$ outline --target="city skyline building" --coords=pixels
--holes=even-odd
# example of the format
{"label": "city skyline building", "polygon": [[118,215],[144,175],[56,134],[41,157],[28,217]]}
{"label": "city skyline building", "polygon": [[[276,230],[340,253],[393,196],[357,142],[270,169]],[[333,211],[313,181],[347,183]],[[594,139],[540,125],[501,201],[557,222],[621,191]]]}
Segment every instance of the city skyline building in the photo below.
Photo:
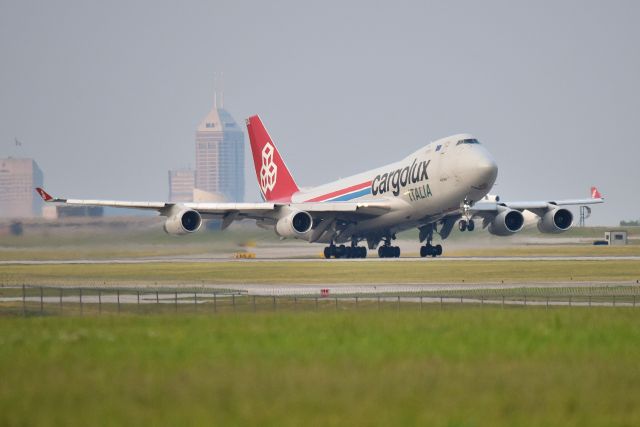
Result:
{"label": "city skyline building", "polygon": [[170,170],[168,174],[169,180],[169,201],[174,202],[190,202],[194,201],[195,175],[195,171],[191,169],[176,169],[174,170]]}
{"label": "city skyline building", "polygon": [[195,136],[196,152],[195,187],[206,192],[221,195],[228,202],[242,202],[244,198],[245,187],[244,178],[244,132],[227,110],[224,109],[222,104],[218,107],[216,98],[214,98],[214,106],[197,127]]}
{"label": "city skyline building", "polygon": [[0,159],[0,217],[7,218],[15,218],[38,217],[42,215],[42,210],[43,202],[41,198],[33,189],[37,187],[43,187],[44,176],[42,171],[34,159],[26,158],[15,158],[9,157]]}

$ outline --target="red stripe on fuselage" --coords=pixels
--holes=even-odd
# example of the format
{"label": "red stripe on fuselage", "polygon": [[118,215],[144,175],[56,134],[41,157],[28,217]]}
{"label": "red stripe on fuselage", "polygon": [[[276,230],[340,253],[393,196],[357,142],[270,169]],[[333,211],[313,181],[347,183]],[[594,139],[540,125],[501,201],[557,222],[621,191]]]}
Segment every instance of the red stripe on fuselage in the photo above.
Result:
{"label": "red stripe on fuselage", "polygon": [[359,184],[343,189],[339,190],[320,196],[304,201],[307,202],[315,202],[322,201],[343,195],[349,193],[353,191],[360,190],[367,187],[371,185],[371,181]]}

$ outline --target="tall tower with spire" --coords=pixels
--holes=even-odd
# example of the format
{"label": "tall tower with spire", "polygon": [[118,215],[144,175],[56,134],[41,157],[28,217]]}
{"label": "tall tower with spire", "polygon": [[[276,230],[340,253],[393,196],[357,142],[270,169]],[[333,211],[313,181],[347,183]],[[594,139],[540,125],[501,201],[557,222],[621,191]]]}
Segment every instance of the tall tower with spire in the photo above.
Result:
{"label": "tall tower with spire", "polygon": [[222,196],[229,202],[241,202],[244,198],[244,133],[230,114],[224,109],[222,92],[218,98],[216,89],[213,108],[199,124],[196,131],[196,158],[195,187],[200,190]]}

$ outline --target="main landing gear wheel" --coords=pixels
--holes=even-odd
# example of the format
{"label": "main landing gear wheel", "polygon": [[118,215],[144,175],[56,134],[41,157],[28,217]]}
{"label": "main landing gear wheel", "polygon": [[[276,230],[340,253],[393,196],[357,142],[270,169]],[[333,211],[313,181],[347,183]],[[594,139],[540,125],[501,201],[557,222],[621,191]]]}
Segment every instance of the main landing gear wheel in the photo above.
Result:
{"label": "main landing gear wheel", "polygon": [[399,258],[401,252],[399,247],[397,246],[391,246],[383,245],[378,247],[378,254],[380,258]]}
{"label": "main landing gear wheel", "polygon": [[467,221],[463,219],[459,221],[458,226],[458,227],[461,232],[468,231],[473,231],[475,228],[475,222],[472,220]]}
{"label": "main landing gear wheel", "polygon": [[443,249],[442,251],[442,246],[438,244],[438,245],[433,246],[430,244],[426,244],[428,245],[422,246],[420,248],[420,256],[423,257],[427,257],[429,256],[434,257],[442,255]]}
{"label": "main landing gear wheel", "polygon": [[326,259],[329,259],[333,257],[337,259],[340,258],[366,258],[367,254],[367,250],[365,247],[355,246],[349,246],[341,245],[339,246],[331,245],[324,248],[323,254]]}

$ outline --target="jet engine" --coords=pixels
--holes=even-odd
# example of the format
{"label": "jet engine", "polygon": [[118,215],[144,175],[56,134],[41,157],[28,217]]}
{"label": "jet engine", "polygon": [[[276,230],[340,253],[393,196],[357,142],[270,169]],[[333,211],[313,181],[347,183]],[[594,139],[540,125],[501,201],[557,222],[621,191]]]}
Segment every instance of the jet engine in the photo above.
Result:
{"label": "jet engine", "polygon": [[492,235],[505,236],[511,235],[521,230],[524,224],[524,217],[520,211],[506,208],[494,218],[489,225],[488,230]]}
{"label": "jet engine", "polygon": [[275,231],[280,237],[289,238],[299,238],[303,235],[311,230],[313,222],[313,220],[310,214],[304,211],[291,211],[291,212],[279,219],[275,226]]}
{"label": "jet engine", "polygon": [[537,226],[540,232],[545,233],[558,233],[566,231],[571,227],[573,220],[573,214],[568,210],[564,208],[555,208],[547,211],[539,220]]}
{"label": "jet engine", "polygon": [[165,232],[172,235],[183,235],[195,232],[199,229],[202,224],[202,220],[201,216],[197,211],[185,209],[180,211],[175,214],[168,217],[165,223],[164,228]]}

